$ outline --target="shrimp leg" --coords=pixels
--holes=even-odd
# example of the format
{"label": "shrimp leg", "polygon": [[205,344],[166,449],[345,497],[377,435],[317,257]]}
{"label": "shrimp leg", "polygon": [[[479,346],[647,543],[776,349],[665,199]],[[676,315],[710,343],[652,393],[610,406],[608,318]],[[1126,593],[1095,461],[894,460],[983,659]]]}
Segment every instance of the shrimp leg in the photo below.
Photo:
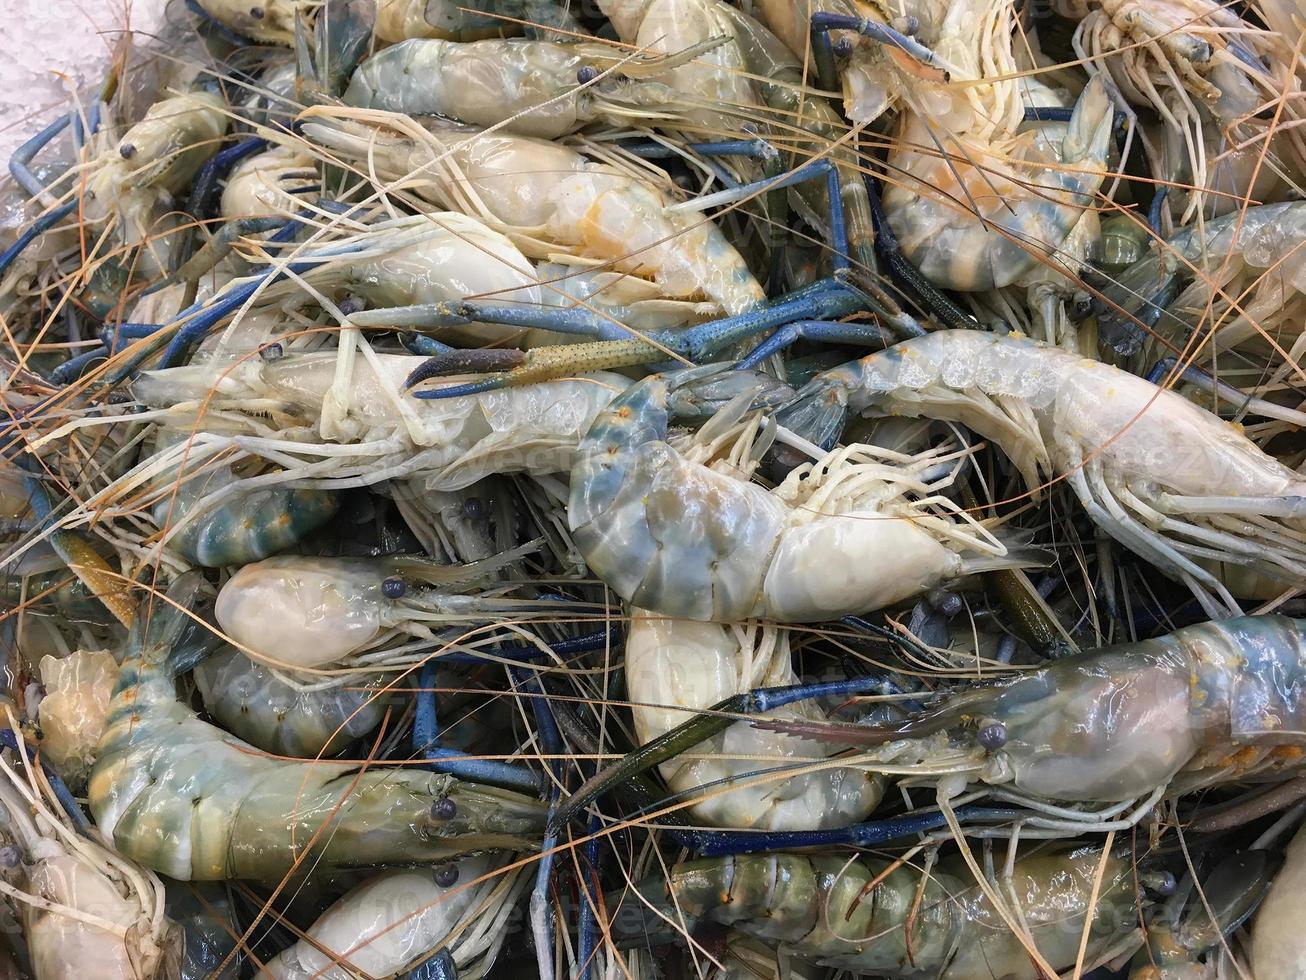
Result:
{"label": "shrimp leg", "polygon": [[811,17],[811,28],[814,33],[828,37],[829,31],[840,30],[854,31],[883,44],[887,50],[900,52],[928,69],[943,73],[941,81],[947,82],[954,69],[946,61],[933,51],[913,38],[883,23],[872,19],[828,12],[814,12]]}
{"label": "shrimp leg", "polygon": [[480,760],[466,757],[464,753],[439,746],[436,695],[436,659],[430,659],[424,664],[419,676],[419,685],[413,731],[414,750],[425,755],[433,771],[449,773],[458,777],[520,791],[536,793],[540,790],[540,779],[534,772],[521,766],[493,760]]}
{"label": "shrimp leg", "polygon": [[30,164],[37,154],[66,128],[76,115],[76,112],[71,112],[60,117],[16,149],[9,159],[9,171],[15,181],[33,198],[39,198],[45,191],[45,186],[30,168]]}
{"label": "shrimp leg", "polygon": [[[823,280],[743,314],[705,323],[679,333],[651,333],[645,339],[637,338],[537,349],[525,352],[493,351],[495,357],[513,358],[511,369],[463,384],[415,392],[415,397],[437,399],[496,390],[519,384],[565,376],[574,372],[655,363],[667,360],[667,353],[699,363],[733,344],[792,322],[804,320],[828,320],[858,312],[865,307],[865,295],[849,284]],[[472,352],[458,351],[447,360],[440,356],[420,366],[406,379],[408,388],[432,377],[467,371],[468,361],[462,356]],[[525,312],[519,321],[510,310],[499,308],[511,323],[523,324],[528,316],[532,323],[554,328],[550,310]],[[464,321],[486,320],[478,303],[449,304]],[[560,311],[571,315],[559,319],[574,326],[581,318],[578,311]],[[614,326],[604,321],[606,331]]]}

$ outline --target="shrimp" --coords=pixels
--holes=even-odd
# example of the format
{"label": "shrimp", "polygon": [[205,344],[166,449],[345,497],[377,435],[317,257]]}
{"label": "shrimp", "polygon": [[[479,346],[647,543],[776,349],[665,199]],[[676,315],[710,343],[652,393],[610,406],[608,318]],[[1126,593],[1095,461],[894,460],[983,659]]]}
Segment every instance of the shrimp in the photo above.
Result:
{"label": "shrimp", "polygon": [[226,104],[219,94],[197,91],[156,102],[141,121],[132,126],[115,145],[105,147],[92,163],[83,202],[84,217],[94,225],[114,224],[123,242],[130,247],[145,245],[141,254],[147,274],[166,268],[166,256],[160,255],[152,231],[160,205],[185,187],[226,132],[228,123]]}
{"label": "shrimp", "polygon": [[[413,114],[438,114],[482,127],[502,125],[502,131],[553,140],[598,120],[622,127],[634,120],[669,113],[674,93],[663,84],[644,82],[720,42],[713,38],[684,52],[659,58],[623,57],[623,51],[599,42],[562,43],[519,39],[486,40],[462,43],[433,39],[412,39],[383,50],[359,66],[342,98],[346,105]],[[614,73],[611,82],[583,86],[579,83],[611,69]]]}
{"label": "shrimp", "polygon": [[20,918],[35,980],[52,980],[85,975],[88,964],[94,964],[95,975],[110,980],[163,980],[172,975],[179,936],[164,912],[164,885],[150,872],[77,830],[57,802],[50,801],[48,785],[24,762],[15,767],[0,758],[0,836],[7,845],[0,849],[0,889]]}
{"label": "shrimp", "polygon": [[[1139,819],[1165,794],[1177,795],[1228,782],[1278,778],[1301,765],[1306,702],[1299,679],[1306,670],[1305,622],[1278,616],[1252,616],[1199,624],[1160,637],[1070,656],[1011,678],[946,693],[939,704],[898,725],[865,731],[865,742],[882,743],[886,758],[932,760],[973,780],[999,787],[1008,799],[1122,803],[1146,797],[1148,801],[1131,819]],[[855,726],[841,726],[833,740],[858,743]],[[762,722],[780,731],[800,730],[802,723]],[[1065,834],[1074,824],[1062,820],[1051,832]]]}
{"label": "shrimp", "polygon": [[687,914],[729,924],[735,929],[765,940],[796,958],[861,974],[907,978],[929,976],[947,980],[1034,980],[1045,975],[1030,957],[1032,948],[1057,971],[1075,966],[1082,936],[1089,938],[1085,962],[1093,963],[1129,937],[1137,921],[1134,874],[1126,852],[1104,856],[1098,847],[1045,849],[1016,857],[1007,883],[1026,936],[1017,935],[957,858],[924,870],[856,853],[815,855],[777,854],[693,860],[676,865],[667,877],[667,890],[678,908]]}
{"label": "shrimp", "polygon": [[265,44],[292,46],[295,40],[296,17],[311,8],[301,0],[195,0],[198,7],[211,19],[254,41]]}
{"label": "shrimp", "polygon": [[[719,366],[648,377],[629,388],[599,415],[581,443],[572,471],[568,518],[574,540],[593,572],[631,604],[668,616],[705,620],[732,620],[763,616],[787,622],[813,621],[879,608],[981,569],[1025,563],[939,492],[950,483],[958,455],[940,449],[909,456],[858,444],[796,469],[774,492],[751,483],[734,466],[710,463],[720,448],[705,439],[681,452],[667,442],[670,417],[687,411],[714,384],[748,383],[748,376],[714,378]],[[718,416],[718,428],[733,424],[754,393],[746,388],[731,405],[737,414]],[[882,562],[860,560],[865,554],[883,555]]]}
{"label": "shrimp", "polygon": [[527,849],[535,844],[543,825],[544,808],[524,796],[426,772],[321,762],[297,763],[272,759],[200,719],[176,698],[174,676],[201,656],[206,641],[189,618],[201,584],[196,576],[179,579],[149,615],[140,614],[128,640],[121,674],[89,784],[90,805],[100,829],[120,851],[143,864],[179,880],[215,880],[234,877],[276,881],[300,864],[325,869],[416,861],[433,862],[483,848]]}
{"label": "shrimp", "polygon": [[435,38],[463,41],[525,33],[529,36],[555,37],[557,33],[583,35],[586,31],[569,12],[566,4],[558,4],[550,0],[377,0],[375,34],[378,40],[393,43],[412,38]]}
{"label": "shrimp", "polygon": [[[483,134],[478,130],[427,118],[420,124],[408,117],[371,111],[317,106],[304,115],[303,131],[307,138],[360,164],[367,162],[382,180],[396,181],[435,203],[474,215],[508,234],[528,256],[547,257],[563,246],[581,258],[603,260],[620,270],[654,280],[669,297],[709,298],[731,315],[757,306],[766,296],[741,255],[710,220],[669,210],[670,201],[652,184],[607,165],[595,164],[576,151],[556,144],[517,136]],[[363,125],[354,120],[372,120],[377,126]]]}
{"label": "shrimp", "polygon": [[[846,825],[862,820],[878,803],[884,787],[875,775],[854,769],[824,769],[808,774],[784,776],[785,767],[824,758],[825,750],[811,742],[755,728],[741,721],[685,756],[663,764],[662,772],[672,793],[705,796],[688,809],[697,822],[718,826],[764,830],[804,830]],[[688,711],[705,709],[727,697],[754,688],[798,683],[791,665],[788,632],[757,624],[733,626],[664,619],[637,609],[633,611],[626,647],[625,672],[636,734],[645,743],[680,725]],[[799,716],[822,717],[806,702],[798,708]],[[744,784],[722,794],[717,781]]]}
{"label": "shrimp", "polygon": [[780,421],[815,441],[833,441],[847,411],[873,416],[923,417],[963,423],[1001,447],[1034,491],[1041,487],[1041,474],[1063,475],[1093,521],[1116,540],[1190,588],[1212,617],[1237,614],[1239,606],[1222,583],[1195,558],[1245,565],[1293,584],[1306,581],[1306,549],[1301,542],[1306,479],[1258,449],[1240,430],[1179,395],[1111,366],[1018,336],[998,336],[969,331],[940,331],[817,375],[780,415]]}
{"label": "shrimp", "polygon": [[1134,320],[1153,325],[1163,338],[1184,346],[1190,332],[1206,331],[1215,349],[1267,347],[1266,338],[1280,339],[1295,351],[1287,356],[1294,362],[1306,308],[1306,280],[1299,271],[1298,253],[1306,244],[1306,204],[1294,202],[1257,206],[1180,230],[1166,243],[1141,258],[1104,287],[1102,300],[1095,304],[1100,336],[1121,354],[1136,352],[1147,337]]}
{"label": "shrimp", "polygon": [[940,154],[926,118],[914,113],[906,114],[888,161],[891,179],[884,195],[884,211],[906,257],[936,286],[966,291],[987,290],[1009,285],[1034,269],[1045,256],[1057,257],[1105,177],[1113,114],[1104,82],[1095,79],[1080,96],[1057,152],[1047,138],[1028,134],[1004,142],[959,134],[955,138],[960,148],[955,155],[947,145]]}
{"label": "shrimp", "polygon": [[386,709],[386,699],[374,685],[354,682],[318,690],[296,688],[280,678],[274,672],[234,649],[223,649],[195,667],[193,675],[208,714],[226,730],[273,755],[306,758],[339,755],[355,740],[367,735],[381,723]]}
{"label": "shrimp", "polygon": [[[1079,21],[1074,37],[1074,48],[1092,74],[1105,68],[1128,103],[1155,111],[1162,119],[1165,145],[1157,146],[1144,132],[1143,139],[1154,173],[1176,181],[1187,181],[1200,188],[1219,186],[1212,178],[1206,149],[1213,137],[1220,151],[1231,150],[1221,132],[1232,135],[1235,147],[1272,139],[1270,170],[1299,174],[1306,145],[1299,133],[1299,80],[1291,73],[1291,34],[1282,37],[1256,28],[1217,0],[1164,0],[1142,3],[1132,0],[1081,0],[1060,6]],[[1284,98],[1284,120],[1273,130],[1256,117],[1268,103]],[[1201,206],[1206,194],[1191,194],[1184,221]],[[1230,188],[1237,197],[1250,192],[1244,185]],[[1283,149],[1292,156],[1287,162],[1274,162]],[[1172,160],[1186,160],[1186,173],[1176,168]]]}
{"label": "shrimp", "polygon": [[[336,663],[361,651],[381,645],[396,633],[434,641],[436,624],[456,624],[480,616],[504,615],[519,605],[527,613],[530,606],[518,600],[461,594],[454,586],[484,578],[522,556],[523,548],[464,567],[443,565],[417,556],[393,556],[373,559],[284,556],[244,566],[222,586],[214,612],[223,631],[244,648],[280,666],[298,670]],[[547,601],[543,606],[556,615],[561,604]]]}
{"label": "shrimp", "polygon": [[1301,928],[1301,894],[1306,882],[1306,828],[1298,831],[1287,847],[1284,862],[1253,921],[1251,932],[1251,973],[1258,980],[1300,980],[1306,959],[1306,939]]}
{"label": "shrimp", "polygon": [[449,948],[459,976],[480,974],[467,970],[471,960],[481,957],[491,961],[507,935],[501,921],[511,910],[524,878],[495,870],[502,861],[491,854],[463,858],[434,868],[388,871],[364,882],[333,904],[309,929],[306,937],[268,962],[266,975],[274,980],[349,980],[358,975],[391,976],[427,959],[436,949]]}
{"label": "shrimp", "polygon": [[[202,365],[143,373],[132,389],[138,398],[150,405],[171,406],[175,421],[192,420],[205,404],[207,412],[221,412],[222,421],[252,437],[197,433],[191,441],[188,462],[197,467],[215,453],[238,449],[231,462],[256,456],[258,450],[305,454],[314,459],[304,471],[293,469],[269,475],[265,483],[284,483],[301,478],[328,481],[318,493],[422,475],[429,490],[459,490],[495,473],[553,474],[570,470],[579,441],[601,409],[630,382],[621,376],[605,373],[446,400],[419,401],[402,397],[403,380],[425,359],[414,356],[378,353],[353,366],[347,410],[328,423],[323,408],[338,369],[336,352],[287,355],[275,360],[246,359],[214,383],[212,370]],[[172,457],[158,457],[87,502],[89,506],[116,497],[150,470],[175,465],[185,447],[177,446]],[[268,434],[256,413],[273,406],[284,421],[280,434]],[[215,491],[211,505],[244,489],[239,482]],[[336,444],[354,450],[348,453],[331,448]]]}

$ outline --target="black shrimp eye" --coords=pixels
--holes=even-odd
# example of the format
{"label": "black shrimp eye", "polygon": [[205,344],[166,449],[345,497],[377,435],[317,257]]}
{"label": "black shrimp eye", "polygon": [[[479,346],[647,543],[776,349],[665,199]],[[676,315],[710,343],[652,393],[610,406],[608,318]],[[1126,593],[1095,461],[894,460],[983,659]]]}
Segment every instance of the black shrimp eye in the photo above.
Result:
{"label": "black shrimp eye", "polygon": [[599,74],[598,70],[590,66],[582,66],[577,73],[577,79],[579,84],[587,84],[597,78]]}
{"label": "black shrimp eye", "polygon": [[249,12],[251,17],[256,20],[262,20],[265,15],[265,10],[261,7],[256,6],[251,8]]}
{"label": "black shrimp eye", "polygon": [[338,305],[338,309],[343,316],[349,316],[362,310],[364,305],[362,301],[355,297],[348,297]]}
{"label": "black shrimp eye", "polygon": [[1171,871],[1163,871],[1155,874],[1155,880],[1151,886],[1153,891],[1161,896],[1166,897],[1174,894],[1178,887],[1178,882],[1176,877]]}
{"label": "black shrimp eye", "polygon": [[128,143],[124,143],[120,145],[119,150],[120,156],[124,159],[130,160],[134,157],[137,151],[136,147],[132,144]]}
{"label": "black shrimp eye", "polygon": [[455,802],[447,797],[436,801],[431,805],[430,812],[432,819],[444,821],[451,819],[457,814],[457,806]]}
{"label": "black shrimp eye", "polygon": [[442,888],[447,888],[452,886],[458,881],[459,875],[459,870],[457,866],[452,864],[446,864],[435,869],[434,876],[435,883]]}
{"label": "black shrimp eye", "polygon": [[853,42],[848,38],[844,37],[837,40],[833,47],[834,53],[839,57],[846,57],[853,51]]}
{"label": "black shrimp eye", "polygon": [[407,588],[406,583],[401,579],[397,577],[390,577],[383,580],[381,584],[382,594],[387,598],[392,600],[401,598],[406,594]]}
{"label": "black shrimp eye", "polygon": [[21,853],[17,846],[11,844],[0,848],[0,866],[9,869],[16,868],[21,862],[22,858]]}
{"label": "black shrimp eye", "polygon": [[284,347],[279,343],[273,343],[262,347],[259,351],[259,355],[262,360],[266,362],[276,361],[284,355]]}
{"label": "black shrimp eye", "polygon": [[483,513],[483,507],[482,503],[478,497],[470,497],[463,501],[463,508],[465,516],[472,520],[476,520],[480,519]]}
{"label": "black shrimp eye", "polygon": [[986,751],[994,751],[1003,747],[1009,738],[1005,725],[998,721],[990,719],[982,722],[978,734],[978,742]]}

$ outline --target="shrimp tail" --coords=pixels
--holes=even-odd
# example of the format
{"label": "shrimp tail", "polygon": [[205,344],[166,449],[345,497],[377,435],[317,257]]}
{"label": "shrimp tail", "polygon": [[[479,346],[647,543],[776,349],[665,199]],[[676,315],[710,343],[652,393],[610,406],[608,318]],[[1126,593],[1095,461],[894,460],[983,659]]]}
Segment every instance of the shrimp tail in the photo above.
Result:
{"label": "shrimp tail", "polygon": [[145,664],[160,667],[168,677],[175,677],[191,669],[216,649],[220,641],[201,613],[208,602],[208,586],[200,572],[190,572],[176,579],[164,593],[156,593],[137,616],[130,630],[127,649],[136,653]]}
{"label": "shrimp tail", "polygon": [[1072,113],[1062,141],[1062,163],[1069,165],[1080,165],[1105,158],[1109,150],[1115,120],[1111,105],[1111,97],[1105,80],[1100,73],[1095,75],[1083,91]]}
{"label": "shrimp tail", "polygon": [[776,413],[776,421],[783,428],[825,450],[833,448],[843,430],[848,414],[847,393],[846,386],[817,377]]}

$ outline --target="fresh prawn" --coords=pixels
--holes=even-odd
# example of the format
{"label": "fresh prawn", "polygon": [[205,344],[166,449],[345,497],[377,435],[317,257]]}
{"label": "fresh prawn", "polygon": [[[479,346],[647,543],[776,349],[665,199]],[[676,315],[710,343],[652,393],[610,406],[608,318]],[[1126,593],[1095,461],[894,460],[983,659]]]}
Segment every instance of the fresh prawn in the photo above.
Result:
{"label": "fresh prawn", "polygon": [[1064,478],[1092,519],[1117,541],[1187,585],[1212,616],[1236,614],[1239,606],[1225,587],[1197,558],[1248,566],[1292,584],[1306,581],[1306,550],[1299,539],[1306,510],[1306,479],[1263,452],[1237,428],[1181,396],[1120,369],[1025,338],[966,331],[940,331],[817,375],[780,416],[783,423],[819,443],[836,439],[846,412],[930,418],[966,424],[1008,454],[1030,488],[1039,490],[1044,474]]}
{"label": "fresh prawn", "polygon": [[180,880],[214,880],[236,877],[275,881],[307,859],[311,867],[359,867],[415,860],[436,861],[486,847],[530,848],[542,827],[543,808],[527,797],[424,771],[321,762],[297,763],[272,759],[202,720],[176,698],[175,675],[200,659],[209,643],[205,626],[190,619],[201,587],[198,577],[180,578],[149,614],[142,614],[128,639],[122,670],[90,779],[89,796],[98,827],[125,855]]}

